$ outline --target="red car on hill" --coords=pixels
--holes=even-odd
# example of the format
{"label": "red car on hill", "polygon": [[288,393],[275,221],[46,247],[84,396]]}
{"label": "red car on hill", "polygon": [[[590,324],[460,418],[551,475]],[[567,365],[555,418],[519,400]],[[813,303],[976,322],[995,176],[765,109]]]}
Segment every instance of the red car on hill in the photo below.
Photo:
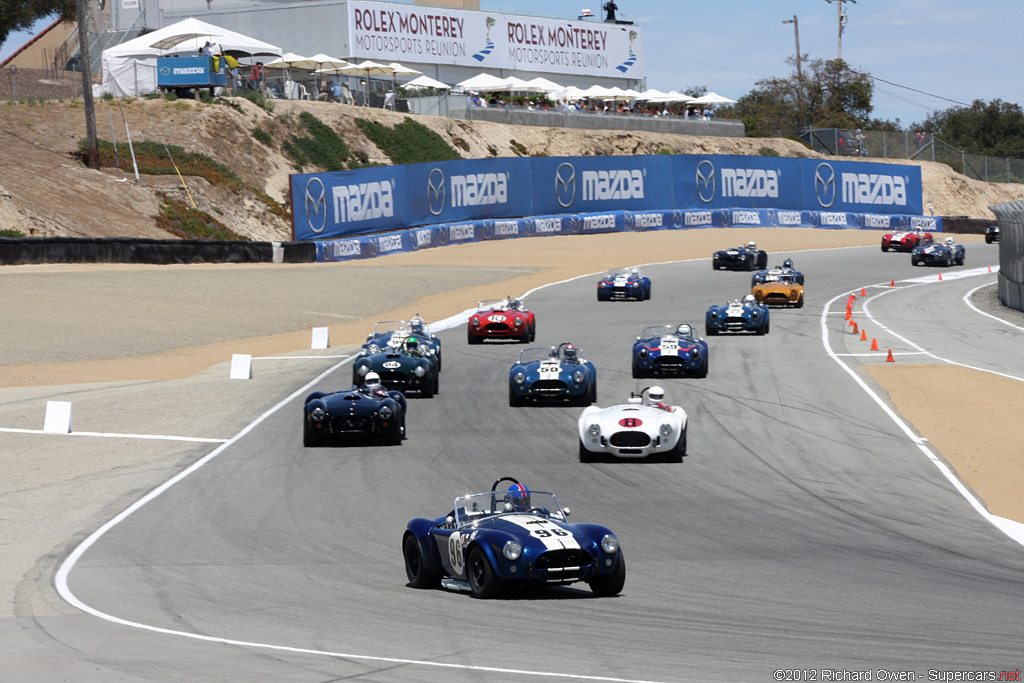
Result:
{"label": "red car on hill", "polygon": [[477,344],[488,338],[497,339],[514,339],[526,344],[535,340],[536,326],[534,314],[526,309],[525,305],[517,299],[510,298],[503,300],[489,300],[479,302],[475,313],[469,317],[467,336],[468,344]]}
{"label": "red car on hill", "polygon": [[910,231],[889,233],[882,236],[881,243],[881,251],[886,252],[891,249],[896,251],[907,252],[918,246],[923,246],[933,243],[933,235],[924,231],[919,228]]}

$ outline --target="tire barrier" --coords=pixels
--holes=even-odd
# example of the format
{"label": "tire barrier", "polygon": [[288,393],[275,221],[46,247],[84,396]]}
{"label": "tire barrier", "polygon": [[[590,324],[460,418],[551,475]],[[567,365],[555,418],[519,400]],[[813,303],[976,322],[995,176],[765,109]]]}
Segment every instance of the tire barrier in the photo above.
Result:
{"label": "tire barrier", "polygon": [[114,263],[139,264],[234,263],[300,263],[316,261],[316,246],[310,242],[259,242],[239,241],[121,238],[28,237],[24,238],[0,238],[0,265],[16,265],[54,263]]}
{"label": "tire barrier", "polygon": [[999,228],[999,254],[998,295],[1001,302],[1006,306],[1024,312],[1024,201],[1015,201],[991,206],[990,209],[996,214]]}

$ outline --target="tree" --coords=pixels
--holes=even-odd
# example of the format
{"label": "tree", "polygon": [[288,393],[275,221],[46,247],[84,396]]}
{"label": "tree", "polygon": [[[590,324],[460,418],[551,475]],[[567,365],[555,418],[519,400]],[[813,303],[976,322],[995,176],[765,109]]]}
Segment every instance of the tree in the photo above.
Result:
{"label": "tree", "polygon": [[933,113],[924,124],[915,124],[915,128],[922,128],[947,144],[972,154],[1017,158],[1024,158],[1024,112],[1019,105],[996,100],[988,103],[977,99],[968,107],[956,107]]}
{"label": "tree", "polygon": [[75,0],[0,0],[0,44],[4,43],[12,32],[31,28],[34,23],[40,19],[59,16],[66,20],[72,20],[76,18]]}

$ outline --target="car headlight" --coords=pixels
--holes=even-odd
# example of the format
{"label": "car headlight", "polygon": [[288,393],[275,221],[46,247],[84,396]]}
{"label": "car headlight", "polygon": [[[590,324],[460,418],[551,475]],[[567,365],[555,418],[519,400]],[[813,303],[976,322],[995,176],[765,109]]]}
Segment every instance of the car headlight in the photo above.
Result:
{"label": "car headlight", "polygon": [[713,319],[717,319],[718,315],[718,311],[716,310],[710,312],[710,317]]}
{"label": "car headlight", "polygon": [[638,357],[642,359],[646,359],[648,356],[648,350],[645,348],[641,348],[638,352]]}
{"label": "car headlight", "polygon": [[509,560],[514,561],[519,559],[522,554],[522,546],[517,542],[513,540],[508,540],[503,549],[504,556]]}
{"label": "car headlight", "polygon": [[585,374],[582,370],[578,370],[573,374],[573,378],[576,383],[582,383],[585,378]]}
{"label": "car headlight", "polygon": [[378,412],[380,418],[384,420],[388,420],[392,415],[392,411],[389,407],[385,405],[380,408]]}
{"label": "car headlight", "polygon": [[367,354],[376,354],[380,352],[380,347],[375,344],[371,344],[366,350]]}
{"label": "car headlight", "polygon": [[599,282],[599,287],[603,288],[608,286],[608,283],[604,281],[600,281],[602,282]]}
{"label": "car headlight", "polygon": [[662,436],[667,436],[671,434],[673,430],[671,424],[666,423],[661,425],[660,432]]}
{"label": "car headlight", "polygon": [[525,374],[521,372],[517,372],[513,377],[513,381],[517,384],[522,384],[525,382],[526,378]]}
{"label": "car headlight", "polygon": [[634,282],[630,285],[634,288],[636,288],[640,286],[638,282]]}
{"label": "car headlight", "polygon": [[619,548],[619,544],[618,540],[614,535],[608,534],[603,537],[600,544],[603,551],[608,554],[613,554],[617,552]]}
{"label": "car headlight", "polygon": [[701,353],[699,349],[695,348],[690,351],[690,354],[691,358],[696,359],[700,358]]}
{"label": "car headlight", "polygon": [[522,319],[518,318],[516,318],[514,322],[515,327],[521,327],[522,323]]}
{"label": "car headlight", "polygon": [[593,422],[588,428],[588,433],[593,436],[600,436],[601,430],[599,424]]}
{"label": "car headlight", "polygon": [[759,316],[759,312],[755,310],[750,312],[751,318],[752,320],[756,320]]}
{"label": "car headlight", "polygon": [[473,327],[479,327],[480,323],[479,319],[477,318],[472,318],[470,322]]}
{"label": "car headlight", "polygon": [[791,296],[794,296],[794,298],[797,294],[797,290],[793,289],[792,291],[791,289]]}
{"label": "car headlight", "polygon": [[326,417],[326,413],[324,409],[318,406],[311,411],[310,416],[313,421],[319,422],[323,421]]}
{"label": "car headlight", "polygon": [[357,368],[357,373],[362,376],[365,376],[369,371],[369,367],[365,365],[362,365]]}
{"label": "car headlight", "polygon": [[427,372],[426,368],[422,366],[416,366],[413,371],[416,376],[421,378],[424,377]]}

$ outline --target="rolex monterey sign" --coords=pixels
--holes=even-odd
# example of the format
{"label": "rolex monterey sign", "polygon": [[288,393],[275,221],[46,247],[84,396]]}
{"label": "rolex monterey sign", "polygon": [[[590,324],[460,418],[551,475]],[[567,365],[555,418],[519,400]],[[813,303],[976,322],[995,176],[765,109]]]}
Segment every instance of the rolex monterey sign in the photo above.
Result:
{"label": "rolex monterey sign", "polygon": [[380,61],[418,62],[490,69],[504,69],[638,79],[643,77],[640,29],[634,26],[610,24],[593,21],[571,21],[495,13],[424,7],[410,5],[351,0],[348,4],[349,45],[353,55]]}

